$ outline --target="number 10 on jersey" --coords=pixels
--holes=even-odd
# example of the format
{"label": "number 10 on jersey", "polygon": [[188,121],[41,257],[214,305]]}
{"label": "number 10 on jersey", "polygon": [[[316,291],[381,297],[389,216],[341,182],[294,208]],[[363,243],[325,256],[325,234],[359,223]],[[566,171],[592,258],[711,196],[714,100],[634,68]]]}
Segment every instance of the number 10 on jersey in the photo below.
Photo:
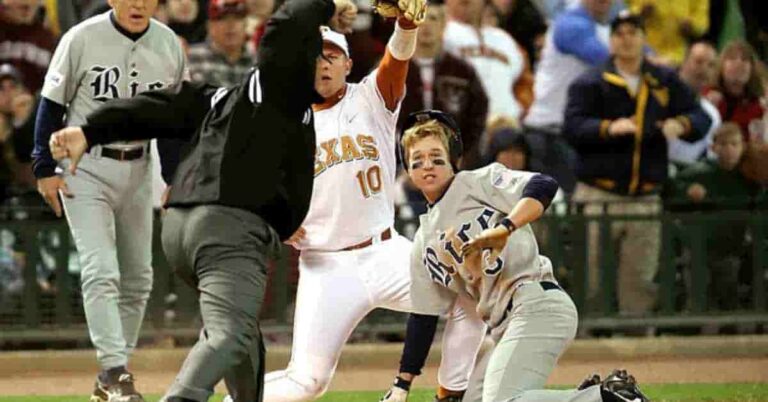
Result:
{"label": "number 10 on jersey", "polygon": [[360,187],[362,193],[365,198],[369,198],[371,195],[379,193],[382,185],[381,180],[380,168],[378,165],[374,165],[366,170],[361,170],[356,174],[356,178]]}

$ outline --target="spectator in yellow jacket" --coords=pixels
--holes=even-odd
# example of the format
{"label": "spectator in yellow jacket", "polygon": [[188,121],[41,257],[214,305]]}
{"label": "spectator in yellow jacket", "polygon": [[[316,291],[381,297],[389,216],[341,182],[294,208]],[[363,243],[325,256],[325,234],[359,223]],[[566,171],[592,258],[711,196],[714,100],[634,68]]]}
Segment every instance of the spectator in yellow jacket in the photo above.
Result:
{"label": "spectator in yellow jacket", "polygon": [[647,32],[647,42],[663,59],[667,59],[672,64],[677,66],[682,63],[688,44],[693,40],[703,35],[709,29],[709,0],[625,0],[627,5],[633,13],[642,15]]}

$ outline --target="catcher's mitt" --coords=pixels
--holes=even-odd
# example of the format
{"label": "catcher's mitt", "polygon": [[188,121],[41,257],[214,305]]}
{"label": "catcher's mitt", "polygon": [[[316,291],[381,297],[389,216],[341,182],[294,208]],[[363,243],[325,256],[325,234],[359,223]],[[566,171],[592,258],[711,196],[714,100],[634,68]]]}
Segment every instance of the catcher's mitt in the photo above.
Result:
{"label": "catcher's mitt", "polygon": [[374,0],[373,7],[376,12],[385,18],[397,18],[402,16],[414,23],[415,25],[419,25],[425,20],[427,3],[426,0]]}

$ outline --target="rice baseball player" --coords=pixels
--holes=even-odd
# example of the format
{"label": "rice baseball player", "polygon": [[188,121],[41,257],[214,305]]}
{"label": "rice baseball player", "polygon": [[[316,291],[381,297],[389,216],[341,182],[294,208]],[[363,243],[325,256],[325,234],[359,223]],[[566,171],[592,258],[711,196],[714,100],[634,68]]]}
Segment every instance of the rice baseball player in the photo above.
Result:
{"label": "rice baseball player", "polygon": [[[315,87],[326,101],[313,107],[316,133],[316,152],[314,185],[310,209],[300,229],[288,241],[301,251],[299,266],[300,275],[296,300],[291,361],[285,370],[268,373],[265,378],[264,401],[269,402],[296,402],[316,399],[325,392],[333,375],[343,346],[357,324],[376,307],[406,312],[412,311],[409,289],[410,241],[394,231],[394,199],[396,167],[396,124],[401,100],[404,96],[408,62],[415,49],[417,24],[424,18],[426,5],[423,0],[403,1],[396,26],[380,65],[358,84],[345,83],[352,65],[345,36],[329,30],[323,30],[323,54],[317,65]],[[461,313],[461,307],[456,307],[452,312],[446,331],[451,343],[444,347],[445,353],[438,380],[448,390],[462,390],[466,388],[475,357],[485,332],[483,321]],[[412,377],[419,374],[434,336],[437,316],[411,316],[409,321],[399,378],[383,399],[389,401],[406,401]]]}
{"label": "rice baseball player", "polygon": [[36,123],[33,169],[38,181],[38,190],[59,217],[62,213],[61,197],[68,222],[80,257],[83,301],[90,337],[95,348],[101,371],[97,378],[91,402],[118,401],[144,401],[134,386],[133,376],[127,371],[128,359],[136,344],[152,284],[152,165],[147,141],[123,142],[93,147],[83,159],[77,175],[56,172],[57,164],[52,158],[48,146],[50,134],[66,125],[79,126],[85,123],[86,116],[110,99],[132,97],[141,92],[174,86],[182,80],[185,68],[184,52],[174,32],[151,17],[156,9],[158,0],[109,0],[111,11],[88,19],[69,30],[59,42],[46,76]]}
{"label": "rice baseball player", "polygon": [[464,401],[648,401],[636,386],[635,379],[624,371],[615,370],[602,383],[598,377],[591,378],[575,390],[545,390],[544,385],[559,357],[575,336],[578,319],[575,304],[556,282],[549,259],[540,255],[530,223],[541,217],[557,191],[558,185],[552,178],[541,174],[509,170],[497,163],[475,170],[456,173],[454,168],[461,153],[460,131],[451,117],[439,111],[424,111],[409,115],[401,141],[404,161],[410,177],[429,202],[429,211],[420,217],[420,226],[414,239],[411,269],[411,295],[416,311],[423,314],[446,314],[459,296],[471,299],[478,313],[490,328],[494,346],[476,366]]}

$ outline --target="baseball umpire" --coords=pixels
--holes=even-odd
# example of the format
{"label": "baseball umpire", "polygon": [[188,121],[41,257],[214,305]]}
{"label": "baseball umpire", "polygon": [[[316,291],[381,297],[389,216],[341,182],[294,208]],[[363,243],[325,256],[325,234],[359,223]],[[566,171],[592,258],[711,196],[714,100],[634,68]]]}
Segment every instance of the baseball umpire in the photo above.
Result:
{"label": "baseball umpire", "polygon": [[265,259],[278,250],[280,240],[288,238],[299,226],[307,212],[312,191],[315,135],[310,104],[323,101],[314,89],[315,64],[322,45],[319,26],[329,23],[336,31],[345,28],[346,15],[357,11],[349,0],[316,0],[288,0],[269,21],[259,49],[258,65],[238,86],[218,89],[207,85],[183,82],[178,89],[146,92],[133,98],[112,101],[91,115],[84,126],[66,128],[54,134],[50,142],[52,154],[56,159],[69,158],[69,169],[73,175],[88,146],[116,141],[174,137],[189,140],[174,175],[163,225],[163,246],[170,263],[182,277],[198,289],[203,326],[199,340],[190,352],[165,398],[168,402],[207,401],[222,377],[235,401],[261,401],[264,372],[264,349],[258,321],[266,284]]}
{"label": "baseball umpire", "polygon": [[63,194],[63,205],[80,258],[83,302],[90,335],[101,367],[90,402],[121,401],[142,401],[141,395],[134,388],[133,377],[127,370],[129,356],[135,347],[152,285],[152,168],[147,141],[115,142],[93,147],[83,158],[78,175],[56,172],[56,164],[48,150],[49,136],[64,124],[78,126],[85,123],[85,116],[110,99],[131,97],[143,91],[176,86],[181,80],[185,69],[184,52],[175,34],[166,26],[150,18],[157,7],[157,0],[110,0],[111,11],[88,19],[68,31],[60,41],[46,76],[36,122],[33,167],[39,191],[58,217],[62,214],[59,192]]}

